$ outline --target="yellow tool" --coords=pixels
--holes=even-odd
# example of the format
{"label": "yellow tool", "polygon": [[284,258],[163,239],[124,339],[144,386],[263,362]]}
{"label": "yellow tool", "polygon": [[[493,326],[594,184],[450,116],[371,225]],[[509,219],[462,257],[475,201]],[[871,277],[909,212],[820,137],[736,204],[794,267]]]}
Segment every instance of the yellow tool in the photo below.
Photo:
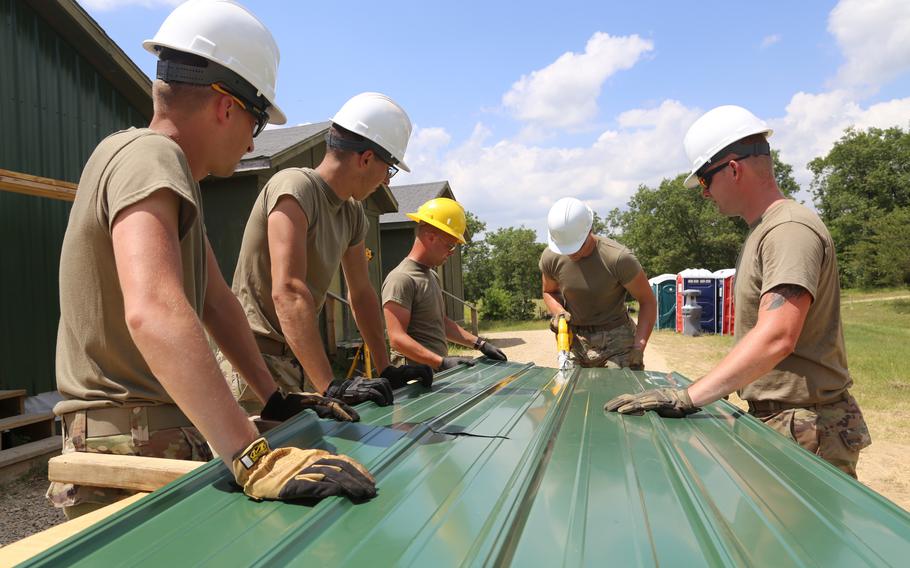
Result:
{"label": "yellow tool", "polygon": [[362,354],[364,367],[364,376],[367,378],[373,378],[372,367],[373,367],[369,348],[364,342],[358,346],[347,374],[345,378],[350,379],[358,369],[357,366]]}
{"label": "yellow tool", "polygon": [[557,334],[557,345],[558,351],[557,358],[558,368],[562,371],[569,370],[572,366],[569,356],[571,350],[572,338],[572,334],[569,329],[568,324],[564,316],[560,316],[558,321]]}

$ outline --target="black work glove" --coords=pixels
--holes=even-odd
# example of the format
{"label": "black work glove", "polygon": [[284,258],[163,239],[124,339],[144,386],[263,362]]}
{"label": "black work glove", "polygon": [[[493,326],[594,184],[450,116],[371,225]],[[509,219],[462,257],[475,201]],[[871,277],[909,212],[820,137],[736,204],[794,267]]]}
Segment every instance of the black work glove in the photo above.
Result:
{"label": "black work glove", "polygon": [[357,500],[372,498],[377,494],[373,477],[361,464],[347,456],[316,449],[306,450],[288,447],[271,450],[265,438],[259,438],[235,456],[232,462],[232,471],[236,481],[248,496],[256,500],[272,500],[321,499],[329,496],[345,494]]}
{"label": "black work glove", "polygon": [[477,348],[482,353],[487,357],[494,360],[503,361],[507,361],[507,357],[503,351],[488,341],[481,339]]}
{"label": "black work glove", "polygon": [[433,372],[432,368],[424,364],[418,364],[414,365],[404,365],[397,367],[390,365],[385,368],[379,375],[387,379],[393,389],[397,389],[407,385],[409,381],[418,380],[420,384],[426,388],[431,388],[433,380]]}
{"label": "black work glove", "polygon": [[442,358],[441,364],[438,370],[443,371],[457,366],[463,364],[469,367],[473,366],[477,363],[473,358],[461,356],[448,356]]}
{"label": "black work glove", "polygon": [[389,380],[383,377],[373,379],[359,376],[350,379],[343,380],[339,379],[332,382],[326,391],[325,396],[339,399],[349,404],[356,404],[367,401],[373,401],[379,406],[387,406],[393,404],[394,397]]}
{"label": "black work glove", "polygon": [[328,418],[340,421],[356,422],[360,420],[358,413],[351,407],[343,401],[323,396],[313,393],[292,393],[285,396],[277,389],[267,402],[260,415],[260,419],[274,421],[283,421],[307,409],[312,410],[321,418]]}
{"label": "black work glove", "polygon": [[640,414],[649,410],[657,412],[660,416],[670,418],[681,418],[702,410],[693,405],[690,396],[685,388],[659,388],[644,391],[635,395],[629,394],[620,395],[607,402],[603,408],[607,411],[614,411],[624,414]]}

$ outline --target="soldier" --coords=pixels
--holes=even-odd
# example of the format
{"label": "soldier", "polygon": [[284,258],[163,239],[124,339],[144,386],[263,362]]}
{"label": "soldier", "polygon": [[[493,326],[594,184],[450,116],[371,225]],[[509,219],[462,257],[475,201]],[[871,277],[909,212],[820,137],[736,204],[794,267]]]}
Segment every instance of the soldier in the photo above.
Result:
{"label": "soldier", "polygon": [[382,298],[384,314],[394,359],[426,364],[437,370],[445,370],[461,364],[474,365],[473,358],[461,356],[448,356],[448,341],[477,349],[490,359],[503,361],[507,359],[504,353],[493,344],[468,332],[446,316],[442,290],[434,268],[443,264],[465,240],[466,217],[463,208],[456,201],[446,198],[437,198],[424,203],[416,213],[407,213],[408,217],[418,223],[415,240],[409,255],[387,275],[382,288]]}
{"label": "soldier", "polygon": [[[349,99],[335,115],[326,138],[327,153],[317,168],[286,168],[273,176],[257,198],[245,229],[232,287],[243,307],[260,350],[280,391],[288,393],[318,391],[352,404],[371,400],[382,406],[393,403],[393,390],[416,378],[427,384],[432,383],[432,370],[425,366],[390,366],[377,294],[370,285],[365,244],[368,222],[361,202],[398,172],[399,168],[410,171],[403,160],[412,126],[406,112],[388,96],[368,91]],[[356,323],[380,372],[380,377],[335,380],[318,329],[318,312],[323,306],[327,290],[340,265],[343,270]],[[222,356],[222,370],[237,399],[252,412],[262,403]]]}
{"label": "soldier", "polygon": [[[267,122],[282,124],[286,119],[274,101],[279,51],[269,31],[246,8],[228,0],[193,0],[176,8],[144,47],[160,58],[153,88],[154,115],[148,128],[116,132],[99,143],[84,168],[66,231],[60,261],[60,320],[56,355],[58,389],[64,398],[53,410],[62,417],[64,452],[108,453],[206,461],[212,458],[210,443],[248,495],[256,499],[318,498],[343,492],[358,499],[375,495],[374,482],[366,470],[350,458],[318,450],[284,448],[274,453],[230,394],[207,342],[206,330],[241,371],[265,406],[262,417],[280,421],[306,408],[339,420],[358,420],[356,413],[343,403],[314,395],[284,397],[277,391],[255,344],[239,304],[222,277],[205,233],[199,180],[208,175],[229,176]],[[52,482],[47,497],[71,519],[126,496],[128,492]]]}
{"label": "soldier", "polygon": [[[552,206],[548,215],[548,248],[542,253],[539,264],[542,275],[543,300],[551,316],[550,329],[556,334],[559,318],[564,316],[573,334],[570,358],[580,367],[603,367],[644,369],[643,354],[656,320],[657,304],[646,275],[632,252],[614,240],[592,234],[594,212],[585,204],[576,198],[562,198]],[[630,319],[624,302],[628,292],[640,303],[638,325]]]}
{"label": "soldier", "polygon": [[773,131],[749,111],[737,106],[719,106],[699,118],[689,129],[683,142],[693,169],[685,181],[686,187],[701,187],[702,196],[713,200],[722,214],[743,218],[751,228],[737,263],[735,285],[735,347],[714,369],[686,389],[653,389],[634,395],[622,395],[608,402],[604,408],[624,413],[652,410],[669,417],[682,417],[736,390],[748,403],[750,414],[855,478],[859,451],[872,443],[860,409],[847,389],[853,384],[847,366],[840,310],[838,272],[834,244],[828,230],[813,211],[783,196],[774,177],[770,146],[767,140]]}

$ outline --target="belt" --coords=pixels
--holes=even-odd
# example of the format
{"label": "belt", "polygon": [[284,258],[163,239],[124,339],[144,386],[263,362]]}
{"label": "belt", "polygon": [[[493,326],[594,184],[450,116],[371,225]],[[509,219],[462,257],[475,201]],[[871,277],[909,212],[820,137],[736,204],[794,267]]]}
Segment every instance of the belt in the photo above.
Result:
{"label": "belt", "polygon": [[845,390],[835,398],[829,401],[818,403],[793,403],[771,400],[747,401],[750,413],[769,412],[776,412],[786,410],[799,408],[810,409],[815,409],[842,401],[848,400],[850,396],[848,391]]}
{"label": "belt", "polygon": [[64,414],[62,418],[67,432],[71,431],[73,419],[81,412],[85,413],[86,429],[85,437],[99,437],[130,434],[132,430],[132,422],[131,415],[136,414],[139,423],[147,426],[148,432],[183,427],[192,426],[191,422],[176,405],[162,405],[160,406],[126,407],[91,409]]}
{"label": "belt", "polygon": [[591,333],[612,330],[631,321],[631,320],[627,314],[623,314],[623,315],[613,319],[604,324],[598,325],[579,325],[569,324],[570,329],[574,332]]}
{"label": "belt", "polygon": [[257,344],[260,351],[260,353],[275,356],[293,355],[293,353],[287,344],[264,336],[254,335]]}

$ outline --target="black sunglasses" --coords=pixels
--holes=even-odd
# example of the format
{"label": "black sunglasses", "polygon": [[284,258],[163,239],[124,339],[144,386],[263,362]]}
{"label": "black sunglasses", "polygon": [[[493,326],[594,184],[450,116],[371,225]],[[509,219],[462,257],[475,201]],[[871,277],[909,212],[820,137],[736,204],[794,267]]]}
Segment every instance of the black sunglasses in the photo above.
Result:
{"label": "black sunglasses", "polygon": [[734,157],[727,160],[715,167],[696,174],[699,183],[703,189],[708,190],[710,186],[713,176],[725,168],[729,166],[732,161],[741,161],[751,156],[742,156],[740,157]]}
{"label": "black sunglasses", "polygon": [[241,107],[252,115],[256,122],[253,129],[253,138],[257,137],[264,129],[269,119],[268,114],[242,99],[229,91],[221,85],[217,83],[212,83],[211,88],[215,91],[228,96],[235,100]]}

